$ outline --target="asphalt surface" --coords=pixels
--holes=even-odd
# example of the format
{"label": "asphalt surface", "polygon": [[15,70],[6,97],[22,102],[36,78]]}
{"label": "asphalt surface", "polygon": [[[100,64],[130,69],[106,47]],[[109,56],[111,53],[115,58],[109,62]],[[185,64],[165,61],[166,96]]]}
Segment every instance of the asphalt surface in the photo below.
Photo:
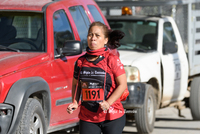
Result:
{"label": "asphalt surface", "polygon": [[[153,134],[200,134],[200,121],[193,121],[191,114],[190,109],[188,108],[181,110],[181,113],[182,117],[179,117],[178,114],[178,110],[174,108],[170,107],[171,108],[167,108],[161,109],[156,111],[156,118],[154,130],[152,133]],[[137,134],[137,129],[136,129],[134,120],[128,120],[126,123],[126,125],[122,134]],[[62,131],[57,132],[51,133],[52,134],[67,134],[66,132]],[[80,134],[77,132],[73,132],[75,133],[67,133],[69,134]]]}

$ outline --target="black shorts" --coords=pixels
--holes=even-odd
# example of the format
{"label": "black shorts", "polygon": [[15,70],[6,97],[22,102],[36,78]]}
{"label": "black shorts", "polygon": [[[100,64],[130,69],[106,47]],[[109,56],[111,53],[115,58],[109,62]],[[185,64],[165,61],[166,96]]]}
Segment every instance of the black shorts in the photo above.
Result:
{"label": "black shorts", "polygon": [[108,120],[98,123],[94,123],[81,120],[80,119],[79,131],[80,129],[80,134],[101,134],[102,131],[102,134],[122,134],[126,121],[126,118],[125,113],[123,116],[117,119],[113,120]]}

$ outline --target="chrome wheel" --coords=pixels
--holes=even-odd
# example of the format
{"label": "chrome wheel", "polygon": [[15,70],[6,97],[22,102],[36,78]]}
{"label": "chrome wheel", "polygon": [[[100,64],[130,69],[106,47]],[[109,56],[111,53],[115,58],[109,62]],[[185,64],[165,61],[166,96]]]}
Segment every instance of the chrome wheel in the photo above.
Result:
{"label": "chrome wheel", "polygon": [[152,124],[154,117],[154,106],[152,97],[151,96],[148,98],[148,102],[147,111],[149,124]]}
{"label": "chrome wheel", "polygon": [[35,113],[31,119],[30,124],[31,125],[30,128],[30,134],[43,134],[43,127],[41,119],[38,114]]}

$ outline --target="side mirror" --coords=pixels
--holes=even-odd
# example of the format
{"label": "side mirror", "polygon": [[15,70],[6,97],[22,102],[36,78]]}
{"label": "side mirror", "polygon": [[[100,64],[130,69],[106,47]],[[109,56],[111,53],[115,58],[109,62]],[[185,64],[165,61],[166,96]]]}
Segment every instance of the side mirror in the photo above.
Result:
{"label": "side mirror", "polygon": [[58,48],[60,49],[58,50],[60,55],[63,56],[70,56],[77,55],[82,53],[82,46],[80,42],[81,41],[69,40],[64,43],[62,48]]}
{"label": "side mirror", "polygon": [[178,50],[178,45],[174,42],[167,42],[163,44],[163,54],[172,54],[177,52]]}

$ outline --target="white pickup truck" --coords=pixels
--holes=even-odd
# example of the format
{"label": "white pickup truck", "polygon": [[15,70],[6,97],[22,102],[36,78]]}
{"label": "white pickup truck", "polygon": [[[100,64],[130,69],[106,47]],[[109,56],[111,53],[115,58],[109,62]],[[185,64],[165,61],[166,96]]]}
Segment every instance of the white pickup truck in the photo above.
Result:
{"label": "white pickup truck", "polygon": [[175,106],[180,110],[185,107],[189,107],[191,110],[192,116],[194,120],[200,120],[200,10],[193,8],[192,3],[187,5],[188,12],[186,21],[187,23],[186,27],[188,32],[184,40],[186,43],[182,41],[181,35],[177,26],[177,22],[172,17],[159,15],[147,16],[128,15],[114,16],[106,16],[111,29],[120,30],[124,32],[125,36],[121,41],[121,45],[118,49],[120,54],[120,58],[125,68],[130,95],[124,103],[124,108],[129,109],[137,109],[135,116],[134,114],[137,130],[141,133],[150,133],[153,131],[155,118],[155,110],[171,106]]}

